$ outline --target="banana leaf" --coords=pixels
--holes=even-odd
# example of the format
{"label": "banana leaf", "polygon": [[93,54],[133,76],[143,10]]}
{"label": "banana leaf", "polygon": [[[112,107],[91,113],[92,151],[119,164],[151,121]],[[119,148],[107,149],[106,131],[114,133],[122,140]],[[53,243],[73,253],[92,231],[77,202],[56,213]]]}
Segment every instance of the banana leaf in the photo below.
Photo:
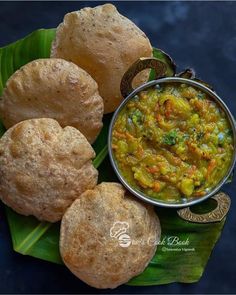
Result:
{"label": "banana leaf", "polygon": [[[182,282],[189,283],[199,281],[213,248],[221,233],[225,219],[218,223],[204,224],[197,224],[188,222],[181,219],[177,214],[175,210],[170,210],[158,208],[157,213],[160,219],[162,228],[162,235],[161,242],[155,255],[150,263],[143,273],[130,281],[129,285],[141,286],[167,284],[173,282]],[[60,223],[53,224],[45,222],[40,222],[33,217],[27,217],[17,214],[6,206],[6,214],[8,221],[14,250],[24,255],[28,255],[55,263],[62,264],[62,262],[59,251],[59,237]],[[8,78],[20,67],[30,61],[38,58],[49,57],[51,43],[55,35],[55,29],[39,30],[16,42],[0,49],[0,95]],[[107,155],[107,138],[109,123],[112,115],[108,115],[104,117],[104,126],[99,136],[93,146],[97,155],[93,162],[95,167],[99,169],[99,182],[104,181],[117,181]],[[167,75],[171,76],[175,75],[175,65],[169,56],[159,49],[154,49],[154,56],[166,63],[167,67]],[[213,206],[207,201],[198,208],[199,212],[209,210]],[[0,136],[4,133],[5,129],[0,120]]]}
{"label": "banana leaf", "polygon": [[4,87],[6,82],[11,75],[18,69],[25,64],[35,59],[48,57],[50,53],[50,49],[52,41],[55,36],[55,29],[51,29],[45,30],[41,29],[32,33],[26,37],[22,39],[0,49],[0,96]]}
{"label": "banana leaf", "polygon": [[[186,222],[178,216],[175,210],[162,209],[158,209],[157,212],[161,222],[162,232],[161,240],[155,255],[150,263],[143,273],[129,282],[129,285],[138,286],[167,284],[174,282],[190,283],[197,282],[201,277],[212,250],[221,233],[225,220],[218,223],[200,224]],[[211,207],[210,201],[206,201],[203,207],[198,211],[201,213],[208,211]]]}

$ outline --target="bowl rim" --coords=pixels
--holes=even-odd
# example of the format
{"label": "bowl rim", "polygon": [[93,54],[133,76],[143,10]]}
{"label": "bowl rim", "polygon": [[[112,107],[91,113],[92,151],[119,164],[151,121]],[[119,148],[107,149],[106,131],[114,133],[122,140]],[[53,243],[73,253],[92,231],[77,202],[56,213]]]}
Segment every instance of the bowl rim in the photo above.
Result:
{"label": "bowl rim", "polygon": [[[235,164],[236,158],[236,124],[233,116],[229,109],[222,99],[213,91],[204,85],[196,81],[189,79],[178,77],[165,77],[145,83],[133,90],[121,103],[114,113],[111,120],[109,128],[108,137],[108,150],[110,161],[115,172],[118,178],[121,182],[133,195],[146,202],[156,206],[168,208],[182,208],[194,205],[199,203],[209,198],[219,191],[219,190],[225,183],[231,174],[233,170]],[[150,197],[140,191],[133,188],[125,179],[120,172],[116,164],[111,146],[112,142],[112,133],[114,124],[118,115],[125,105],[138,93],[150,87],[154,86],[158,84],[169,83],[174,83],[172,82],[182,83],[190,85],[201,90],[209,95],[221,108],[225,113],[230,123],[233,133],[233,144],[234,150],[232,158],[231,163],[225,175],[219,183],[209,192],[203,196],[183,203],[169,203],[156,199]]]}

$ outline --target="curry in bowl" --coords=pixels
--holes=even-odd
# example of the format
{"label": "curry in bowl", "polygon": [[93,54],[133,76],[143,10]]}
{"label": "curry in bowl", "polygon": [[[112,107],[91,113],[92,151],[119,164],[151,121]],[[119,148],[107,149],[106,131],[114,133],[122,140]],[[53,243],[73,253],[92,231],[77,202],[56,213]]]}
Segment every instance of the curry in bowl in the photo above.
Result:
{"label": "curry in bowl", "polygon": [[112,151],[116,165],[122,176],[131,187],[154,199],[169,203],[177,203],[204,196],[214,188],[226,175],[231,165],[234,152],[233,141],[233,135],[230,123],[225,113],[217,103],[212,100],[209,95],[197,88],[183,83],[164,83],[140,92],[127,102],[117,115],[112,130]]}

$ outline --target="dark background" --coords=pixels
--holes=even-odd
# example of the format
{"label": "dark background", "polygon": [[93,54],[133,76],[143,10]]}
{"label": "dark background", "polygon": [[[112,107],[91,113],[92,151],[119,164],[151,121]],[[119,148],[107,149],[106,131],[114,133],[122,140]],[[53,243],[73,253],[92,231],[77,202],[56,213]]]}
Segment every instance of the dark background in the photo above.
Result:
{"label": "dark background", "polygon": [[[201,78],[213,85],[218,94],[225,100],[234,115],[236,111],[236,102],[235,98],[236,90],[235,70],[236,52],[236,2],[138,2],[134,1],[122,2],[116,1],[116,5],[121,13],[127,16],[137,24],[149,37],[153,45],[162,49],[169,53],[176,62],[180,70],[186,67],[193,67]],[[235,181],[223,189],[232,196],[232,206],[225,225],[223,233],[212,254],[201,280],[194,284],[173,284],[161,286],[145,287],[134,287],[122,286],[114,290],[100,291],[89,287],[72,275],[65,267],[52,264],[29,257],[25,257],[13,252],[3,208],[0,204],[0,293],[106,293],[236,293],[236,204],[234,193],[236,189]],[[87,6],[95,6],[101,2],[76,1],[78,2],[0,2],[0,47],[23,37],[35,29],[56,27],[62,20],[65,13]]]}

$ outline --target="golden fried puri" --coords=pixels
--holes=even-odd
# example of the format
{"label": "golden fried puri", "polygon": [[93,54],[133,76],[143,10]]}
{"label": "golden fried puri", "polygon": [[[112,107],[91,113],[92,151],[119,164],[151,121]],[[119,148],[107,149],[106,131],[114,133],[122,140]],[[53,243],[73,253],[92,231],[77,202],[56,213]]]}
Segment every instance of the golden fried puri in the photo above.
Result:
{"label": "golden fried puri", "polygon": [[93,166],[91,160],[96,155],[89,143],[79,130],[72,127],[65,127],[64,129],[53,119],[43,118],[45,119],[33,119],[24,121],[17,124],[8,130],[0,140],[0,197],[5,204],[9,206],[17,212],[24,215],[33,215],[40,220],[55,222],[61,219],[65,211],[78,196],[88,189],[92,189],[96,185],[98,172]]}
{"label": "golden fried puri", "polygon": [[160,238],[161,230],[159,220],[152,206],[143,203],[128,195],[120,184],[114,183],[101,183],[92,190],[85,191],[78,199],[77,198],[66,212],[62,220],[60,236],[60,250],[62,258],[67,267],[79,278],[91,286],[98,288],[114,288],[126,282],[143,271],[146,267],[153,256]]}
{"label": "golden fried puri", "polygon": [[83,133],[90,143],[93,142],[100,131],[102,126],[103,108],[103,101],[98,92],[97,84],[91,76],[86,72],[73,63],[60,59],[38,59],[27,64],[13,74],[9,79],[4,90],[2,98],[0,101],[0,115],[6,128],[8,128],[21,121],[33,118],[54,118],[60,123],[62,127],[68,126],[72,126],[78,129]]}
{"label": "golden fried puri", "polygon": [[[120,103],[122,99],[120,91],[120,83],[123,75],[132,64],[140,57],[148,57],[152,56],[152,48],[148,38],[134,23],[122,15],[117,11],[116,7],[111,4],[106,4],[92,8],[86,8],[66,14],[63,22],[58,26],[55,39],[51,51],[51,56],[63,58],[72,61],[84,69],[95,79],[98,84],[100,94],[104,100],[105,114],[114,111]],[[148,77],[148,72],[139,74],[138,84],[145,82]]]}

